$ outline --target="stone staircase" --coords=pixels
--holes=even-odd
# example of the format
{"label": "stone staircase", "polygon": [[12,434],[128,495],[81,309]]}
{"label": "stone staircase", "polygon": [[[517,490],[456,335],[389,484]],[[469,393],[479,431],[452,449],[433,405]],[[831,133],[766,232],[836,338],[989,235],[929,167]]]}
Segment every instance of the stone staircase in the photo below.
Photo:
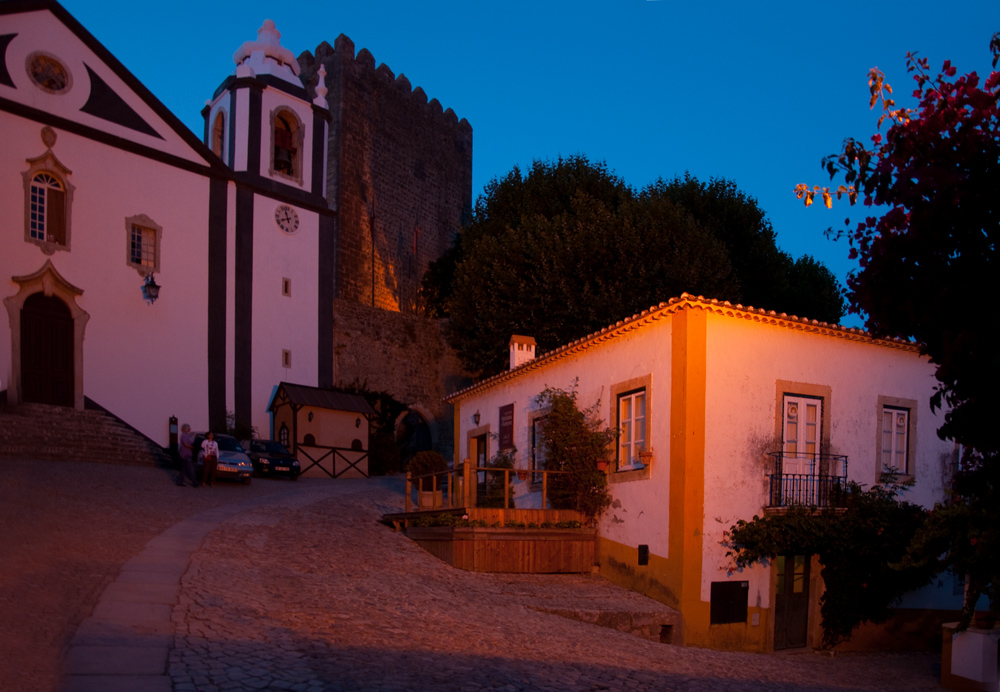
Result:
{"label": "stone staircase", "polygon": [[0,459],[86,461],[113,464],[152,466],[169,466],[173,463],[169,455],[157,444],[100,406],[87,399],[84,410],[38,404],[0,405]]}

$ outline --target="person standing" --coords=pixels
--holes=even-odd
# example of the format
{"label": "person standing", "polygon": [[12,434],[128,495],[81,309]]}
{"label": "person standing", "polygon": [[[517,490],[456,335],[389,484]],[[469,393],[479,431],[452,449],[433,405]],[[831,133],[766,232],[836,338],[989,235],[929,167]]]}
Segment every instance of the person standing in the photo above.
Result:
{"label": "person standing", "polygon": [[218,461],[219,449],[218,445],[214,439],[214,433],[209,431],[206,436],[201,445],[201,451],[203,459],[203,466],[201,482],[210,486],[214,486],[214,483]]}
{"label": "person standing", "polygon": [[191,431],[190,424],[182,424],[180,440],[179,453],[181,467],[180,474],[177,484],[181,486],[185,485],[185,478],[190,481],[192,487],[198,487],[199,483],[195,474],[193,455],[193,449],[194,441],[191,435]]}

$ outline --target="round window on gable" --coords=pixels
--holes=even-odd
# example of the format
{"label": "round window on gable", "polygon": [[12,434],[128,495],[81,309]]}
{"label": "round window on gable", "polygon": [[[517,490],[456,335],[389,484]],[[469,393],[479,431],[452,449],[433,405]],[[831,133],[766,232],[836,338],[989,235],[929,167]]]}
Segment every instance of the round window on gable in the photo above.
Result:
{"label": "round window on gable", "polygon": [[67,92],[72,85],[71,74],[59,59],[52,55],[44,52],[35,52],[28,55],[26,61],[26,69],[33,82],[44,91],[53,94],[62,94]]}

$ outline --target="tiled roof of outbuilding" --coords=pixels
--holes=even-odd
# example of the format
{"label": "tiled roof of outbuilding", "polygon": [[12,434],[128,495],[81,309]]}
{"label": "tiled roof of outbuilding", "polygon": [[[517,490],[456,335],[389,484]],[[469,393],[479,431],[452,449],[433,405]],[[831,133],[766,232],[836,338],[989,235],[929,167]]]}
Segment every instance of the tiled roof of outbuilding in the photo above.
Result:
{"label": "tiled roof of outbuilding", "polygon": [[758,322],[801,331],[891,348],[919,352],[918,344],[907,340],[878,338],[859,328],[847,327],[757,308],[683,293],[678,297],[673,298],[579,339],[557,348],[511,370],[503,372],[448,395],[444,401],[453,402],[518,376],[522,373],[543,367],[553,362],[589,349],[601,343],[641,328],[645,325],[686,309],[709,310],[715,314]]}
{"label": "tiled roof of outbuilding", "polygon": [[334,390],[281,382],[279,388],[284,390],[290,402],[297,405],[360,413],[366,415],[374,415],[374,411],[365,399],[361,395]]}

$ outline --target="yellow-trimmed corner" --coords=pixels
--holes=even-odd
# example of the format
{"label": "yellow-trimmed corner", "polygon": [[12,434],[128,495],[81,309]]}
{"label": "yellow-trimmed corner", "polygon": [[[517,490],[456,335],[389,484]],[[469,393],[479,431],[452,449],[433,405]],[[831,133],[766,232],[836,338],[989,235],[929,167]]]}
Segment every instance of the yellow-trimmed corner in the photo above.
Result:
{"label": "yellow-trimmed corner", "polygon": [[598,535],[596,561],[600,568],[601,576],[618,585],[643,594],[672,608],[679,609],[679,600],[676,595],[680,580],[680,562],[672,562],[658,555],[650,554],[648,565],[638,565],[638,549]]}
{"label": "yellow-trimmed corner", "polygon": [[707,363],[707,312],[699,309],[684,309],[674,315],[672,328],[670,481],[669,504],[670,525],[669,554],[672,561],[681,561],[677,595],[686,630],[689,622],[698,620],[701,607],[701,580],[703,561],[703,539],[705,466],[705,418]]}
{"label": "yellow-trimmed corner", "polygon": [[[754,652],[771,652],[771,612],[766,608],[749,607],[747,623],[720,625],[710,625],[710,603],[699,600],[682,604],[677,596],[682,578],[682,566],[680,561],[671,561],[659,555],[649,554],[649,565],[638,565],[638,549],[598,536],[596,560],[602,577],[613,583],[644,595],[680,611],[681,615],[681,629],[672,643],[720,650]],[[758,616],[759,625],[752,625],[754,615]]]}

